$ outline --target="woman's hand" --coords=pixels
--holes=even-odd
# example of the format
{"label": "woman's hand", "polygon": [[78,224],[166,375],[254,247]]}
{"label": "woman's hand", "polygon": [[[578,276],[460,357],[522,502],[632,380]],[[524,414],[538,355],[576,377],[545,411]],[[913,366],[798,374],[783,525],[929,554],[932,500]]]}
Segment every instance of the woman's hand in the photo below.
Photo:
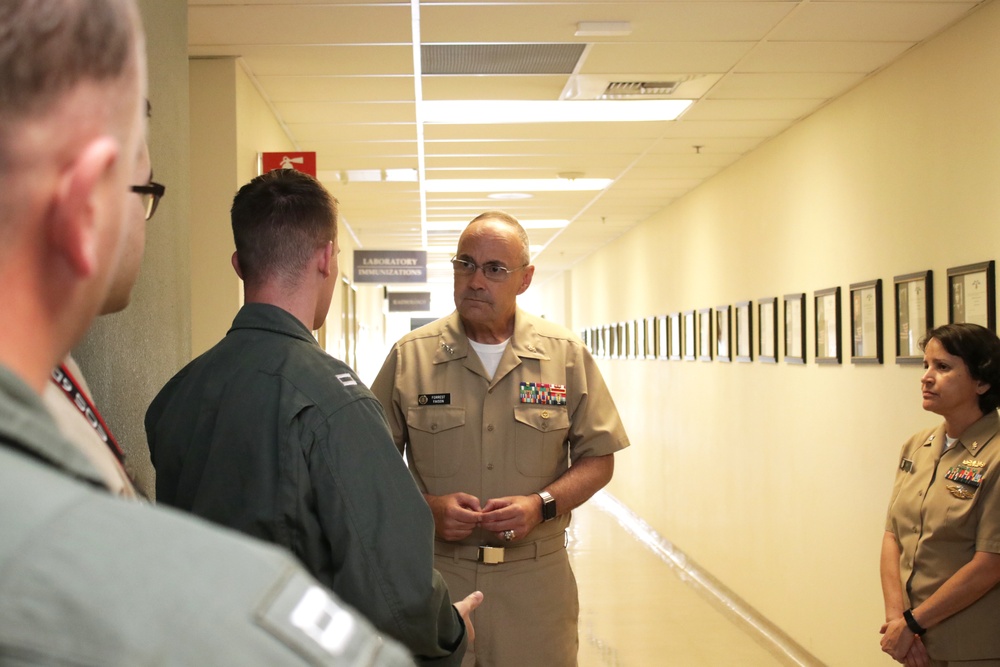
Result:
{"label": "woman's hand", "polygon": [[882,651],[888,654],[897,662],[904,663],[915,641],[916,637],[908,627],[905,620],[901,616],[885,623],[880,630],[882,634],[881,645]]}

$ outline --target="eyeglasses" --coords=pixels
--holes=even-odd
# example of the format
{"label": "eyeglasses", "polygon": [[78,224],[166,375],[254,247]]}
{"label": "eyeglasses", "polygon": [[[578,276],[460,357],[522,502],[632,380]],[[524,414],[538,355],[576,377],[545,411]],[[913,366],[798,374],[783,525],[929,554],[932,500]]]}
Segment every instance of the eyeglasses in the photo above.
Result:
{"label": "eyeglasses", "polygon": [[138,194],[142,197],[142,202],[145,212],[145,220],[147,221],[151,219],[157,208],[159,201],[165,193],[165,186],[151,180],[147,185],[134,185],[130,187],[131,192]]}
{"label": "eyeglasses", "polygon": [[470,276],[474,275],[477,270],[481,269],[486,278],[494,282],[505,282],[513,272],[519,271],[527,267],[527,264],[515,269],[509,269],[497,263],[489,262],[481,266],[473,262],[455,257],[450,260],[454,268],[455,275]]}

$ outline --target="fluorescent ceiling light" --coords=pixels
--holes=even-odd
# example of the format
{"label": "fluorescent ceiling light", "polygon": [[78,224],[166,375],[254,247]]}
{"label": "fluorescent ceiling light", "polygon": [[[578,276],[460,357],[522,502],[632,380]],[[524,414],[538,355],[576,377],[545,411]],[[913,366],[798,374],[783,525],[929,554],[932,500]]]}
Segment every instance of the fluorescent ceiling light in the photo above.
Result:
{"label": "fluorescent ceiling light", "polygon": [[630,22],[626,21],[583,21],[577,23],[577,29],[574,36],[626,36],[632,34],[632,28]]}
{"label": "fluorescent ceiling light", "polygon": [[[429,247],[425,251],[430,255],[446,255],[450,258],[456,254],[456,246],[443,247],[435,246]],[[445,268],[449,269],[453,268],[450,262],[428,262],[428,268]],[[544,246],[534,245],[529,245],[529,254],[533,255],[542,250]]]}
{"label": "fluorescent ceiling light", "polygon": [[423,121],[427,123],[450,124],[507,124],[513,123],[667,121],[674,120],[691,104],[692,100],[657,100],[450,100],[422,101]]}
{"label": "fluorescent ceiling light", "polygon": [[590,178],[578,178],[573,180],[565,179],[429,179],[424,181],[423,185],[428,193],[482,193],[520,191],[538,192],[579,191],[597,191],[602,190],[612,183],[612,179]]}
{"label": "fluorescent ceiling light", "polygon": [[488,198],[496,200],[504,200],[506,201],[521,200],[533,198],[533,195],[529,193],[521,193],[510,192],[506,193],[493,193],[488,195]]}
{"label": "fluorescent ceiling light", "polygon": [[[560,219],[529,219],[527,220],[519,220],[523,228],[527,230],[536,229],[560,229],[568,226],[570,220]],[[426,226],[428,231],[446,232],[451,231],[460,232],[468,225],[468,221],[441,221],[433,222],[429,221]]]}

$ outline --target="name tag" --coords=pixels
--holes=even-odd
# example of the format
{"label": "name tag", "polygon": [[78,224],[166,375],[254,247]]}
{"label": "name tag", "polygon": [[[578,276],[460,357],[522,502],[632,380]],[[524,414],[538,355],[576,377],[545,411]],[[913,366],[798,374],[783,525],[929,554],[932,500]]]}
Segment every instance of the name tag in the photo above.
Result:
{"label": "name tag", "polygon": [[418,396],[418,404],[422,406],[427,405],[450,405],[451,401],[451,397],[450,393],[443,393],[439,394],[422,394]]}

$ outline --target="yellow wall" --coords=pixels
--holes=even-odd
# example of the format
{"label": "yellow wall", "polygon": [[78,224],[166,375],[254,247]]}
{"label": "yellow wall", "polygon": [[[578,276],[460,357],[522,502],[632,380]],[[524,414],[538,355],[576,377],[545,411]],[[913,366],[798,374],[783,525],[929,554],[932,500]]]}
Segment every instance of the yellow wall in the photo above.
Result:
{"label": "yellow wall", "polygon": [[152,107],[148,138],[155,180],[166,185],[166,193],[153,219],[146,224],[146,253],[130,306],[123,312],[98,318],[74,353],[84,371],[97,405],[126,453],[126,465],[141,490],[152,496],[154,489],[154,473],[150,463],[143,424],[146,407],[163,384],[190,358],[189,257],[188,236],[190,215],[188,145],[189,131],[187,43],[187,6],[185,0],[139,0],[147,36],[149,95]]}
{"label": "yellow wall", "polygon": [[[582,263],[571,272],[573,329],[729,303],[806,292],[808,365],[687,361],[605,360],[601,362],[634,445],[619,456],[611,491],[660,533],[820,659],[831,665],[893,665],[879,652],[878,631],[883,616],[877,564],[889,488],[901,443],[909,434],[938,420],[921,410],[918,389],[920,367],[894,364],[893,276],[928,269],[934,270],[934,319],[939,325],[947,320],[946,269],[1000,257],[1000,88],[989,83],[1000,80],[1000,5],[994,2],[839,100],[794,127]],[[885,365],[851,365],[848,347],[842,366],[815,364],[813,291],[862,281],[883,279]],[[844,297],[842,339],[848,341],[849,302]]]}

